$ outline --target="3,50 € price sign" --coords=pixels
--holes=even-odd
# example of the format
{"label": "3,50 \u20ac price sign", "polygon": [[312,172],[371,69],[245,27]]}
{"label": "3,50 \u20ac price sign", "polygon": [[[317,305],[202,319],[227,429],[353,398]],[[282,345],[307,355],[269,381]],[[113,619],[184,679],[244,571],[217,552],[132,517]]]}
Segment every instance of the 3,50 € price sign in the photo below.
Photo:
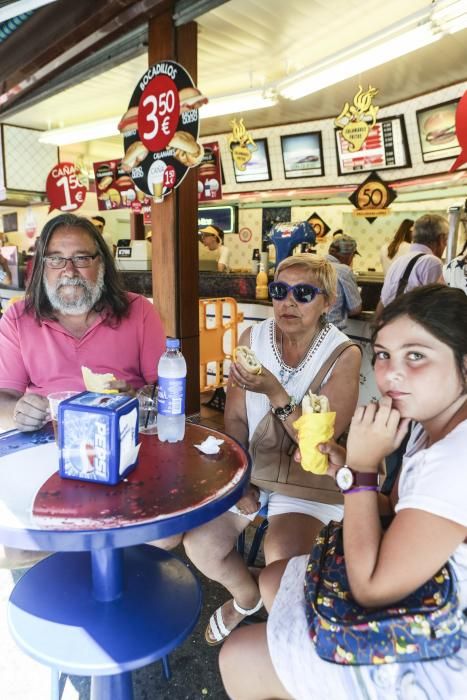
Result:
{"label": "3,50 \u20ac price sign", "polygon": [[147,84],[143,91],[139,102],[138,117],[138,130],[141,140],[148,149],[153,152],[159,151],[165,148],[176,131],[180,110],[178,90],[173,80],[166,75],[157,75]]}
{"label": "3,50 \u20ac price sign", "polygon": [[82,206],[84,202],[87,190],[86,186],[82,184],[80,177],[80,170],[73,163],[67,162],[62,162],[53,167],[47,176],[46,187],[47,196],[50,202],[49,213],[55,209],[65,212],[75,211]]}

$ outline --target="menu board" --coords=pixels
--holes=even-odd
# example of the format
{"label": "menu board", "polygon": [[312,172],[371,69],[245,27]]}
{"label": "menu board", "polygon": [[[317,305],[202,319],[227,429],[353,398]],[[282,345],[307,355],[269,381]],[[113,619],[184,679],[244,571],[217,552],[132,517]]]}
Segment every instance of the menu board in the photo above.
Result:
{"label": "menu board", "polygon": [[98,206],[99,210],[121,209],[129,208],[137,212],[149,207],[151,203],[151,198],[142,191],[136,187],[132,179],[122,167],[122,159],[115,160],[101,161],[93,164],[96,186],[96,191]]}
{"label": "menu board", "polygon": [[446,158],[456,157],[460,152],[460,147],[456,132],[456,112],[459,100],[455,100],[427,108],[416,112],[423,162],[429,162]]}
{"label": "menu board", "polygon": [[404,120],[402,116],[397,116],[378,120],[369,133],[360,150],[353,153],[350,149],[351,145],[343,138],[341,130],[336,130],[336,136],[338,163],[338,175],[344,175],[366,171],[410,167],[411,165]]}
{"label": "menu board", "polygon": [[285,178],[298,178],[318,176],[324,175],[321,136],[321,132],[305,133],[281,136],[281,144]]}
{"label": "menu board", "polygon": [[232,205],[226,205],[228,206],[214,207],[199,206],[198,211],[198,228],[202,228],[206,226],[213,225],[217,226],[222,229],[226,233],[233,233],[238,231],[237,218],[237,207]]}
{"label": "menu board", "polygon": [[236,182],[240,183],[260,181],[271,180],[271,175],[267,142],[265,137],[260,139],[255,139],[256,151],[249,143],[247,147],[252,151],[251,159],[245,164],[245,170],[239,170],[233,160],[234,173]]}

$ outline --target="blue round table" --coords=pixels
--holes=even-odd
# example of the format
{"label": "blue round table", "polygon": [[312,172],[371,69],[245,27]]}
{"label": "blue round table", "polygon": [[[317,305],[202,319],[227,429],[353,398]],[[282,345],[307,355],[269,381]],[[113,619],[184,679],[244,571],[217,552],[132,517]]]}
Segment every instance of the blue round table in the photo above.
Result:
{"label": "blue round table", "polygon": [[[4,544],[19,548],[57,552],[34,566],[17,583],[10,598],[8,610],[10,628],[15,639],[26,653],[57,670],[80,675],[91,675],[91,700],[129,700],[133,698],[131,671],[165,656],[186,638],[196,624],[201,606],[201,595],[198,582],[186,564],[173,555],[156,547],[143,544],[194,528],[224,512],[240,498],[248,481],[251,466],[249,456],[233,438],[204,427],[187,423],[184,441],[172,444],[159,442],[157,436],[143,435],[137,469],[116,486],[62,479],[57,474],[58,452],[49,427],[32,434],[8,433],[0,436],[0,539]],[[224,441],[217,455],[204,455],[196,448],[209,434]]]}

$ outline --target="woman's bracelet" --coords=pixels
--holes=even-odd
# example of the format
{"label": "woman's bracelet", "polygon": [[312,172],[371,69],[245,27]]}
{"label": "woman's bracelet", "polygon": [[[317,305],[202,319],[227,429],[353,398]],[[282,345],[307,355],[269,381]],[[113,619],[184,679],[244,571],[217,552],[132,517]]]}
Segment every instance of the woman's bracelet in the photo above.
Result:
{"label": "woman's bracelet", "polygon": [[355,493],[363,491],[373,491],[377,492],[379,491],[379,487],[375,486],[361,486],[349,490],[344,492],[344,495]]}

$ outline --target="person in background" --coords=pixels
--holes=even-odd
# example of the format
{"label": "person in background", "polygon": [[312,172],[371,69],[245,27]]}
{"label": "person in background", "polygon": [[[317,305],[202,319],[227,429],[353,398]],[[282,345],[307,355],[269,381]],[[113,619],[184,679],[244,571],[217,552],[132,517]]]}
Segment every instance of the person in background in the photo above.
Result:
{"label": "person in background", "polygon": [[467,294],[467,241],[466,241],[459,255],[451,260],[450,262],[443,267],[443,280],[448,286],[460,289]]}
{"label": "person in background", "polygon": [[344,234],[344,231],[340,228],[338,229],[336,229],[332,234],[333,239],[334,237],[339,236]]}
{"label": "person in background", "polygon": [[[465,453],[467,435],[467,297],[459,290],[432,284],[400,296],[382,312],[372,340],[375,354],[374,371],[383,399],[357,408],[350,426],[346,452],[333,443],[321,444],[321,450],[330,456],[329,472],[335,473],[344,462],[359,473],[376,474],[378,462],[400,443],[411,419],[417,422],[411,433],[400,477],[389,496],[385,497],[376,490],[353,489],[345,497],[343,529],[346,568],[351,591],[357,602],[364,607],[391,608],[432,577],[448,559],[457,578],[460,610],[467,609],[467,476]],[[299,700],[378,700],[441,699],[461,700],[467,696],[467,635],[461,631],[461,647],[456,653],[445,658],[420,662],[412,661],[402,633],[394,631],[387,645],[387,655],[400,641],[405,661],[385,664],[377,657],[372,665],[355,666],[350,663],[332,663],[319,657],[312,641],[305,612],[304,581],[309,555],[269,565],[260,575],[260,589],[270,614],[266,624],[256,624],[234,631],[220,653],[220,670],[229,699],[236,700],[290,699]],[[379,514],[393,515],[389,528],[382,530]]]}
{"label": "person in background", "polygon": [[[448,231],[448,222],[444,217],[434,214],[426,214],[417,219],[414,224],[412,242],[409,253],[403,255],[392,263],[386,275],[382,289],[381,298],[376,310],[377,315],[381,312],[382,308],[386,306],[400,294],[420,286],[438,282],[442,274],[442,265],[441,258],[446,246]],[[409,264],[413,264],[405,286],[401,285],[404,275],[409,270]]]}
{"label": "person in background", "polygon": [[219,256],[217,260],[217,267],[218,271],[227,272],[229,271],[229,264],[230,252],[229,248],[224,245],[224,232],[218,226],[210,225],[199,230],[200,239],[202,244],[211,251],[219,251]]}
{"label": "person in background", "polygon": [[404,219],[397,230],[391,242],[384,244],[380,250],[380,258],[384,276],[385,275],[393,261],[397,258],[409,252],[410,248],[410,243],[412,239],[412,234],[414,221],[410,219]]}
{"label": "person in background", "polygon": [[156,380],[158,360],[164,350],[165,336],[159,315],[151,303],[142,296],[126,292],[122,286],[111,254],[98,231],[88,219],[70,214],[61,214],[47,222],[39,237],[32,276],[24,299],[10,306],[0,321],[0,428],[15,427],[23,432],[40,429],[48,419],[47,395],[55,391],[72,390],[81,391],[85,390],[81,367],[86,366],[96,373],[113,373],[117,379],[108,386],[122,392],[134,390]]}
{"label": "person in background", "polygon": [[115,256],[116,247],[113,242],[111,234],[104,231],[106,222],[104,217],[98,215],[91,218],[91,221],[95,227],[101,235],[107,246],[112,255]]}
{"label": "person in background", "polygon": [[356,280],[351,268],[353,261],[355,255],[359,255],[356,241],[352,237],[342,234],[334,237],[329,247],[329,252],[326,258],[333,266],[337,275],[337,294],[335,303],[333,304],[327,314],[327,320],[341,329],[346,327],[348,317],[358,315],[362,309],[362,301]]}
{"label": "person in background", "polygon": [[0,285],[11,285],[12,281],[12,277],[10,269],[7,261],[5,257],[0,253]]}

